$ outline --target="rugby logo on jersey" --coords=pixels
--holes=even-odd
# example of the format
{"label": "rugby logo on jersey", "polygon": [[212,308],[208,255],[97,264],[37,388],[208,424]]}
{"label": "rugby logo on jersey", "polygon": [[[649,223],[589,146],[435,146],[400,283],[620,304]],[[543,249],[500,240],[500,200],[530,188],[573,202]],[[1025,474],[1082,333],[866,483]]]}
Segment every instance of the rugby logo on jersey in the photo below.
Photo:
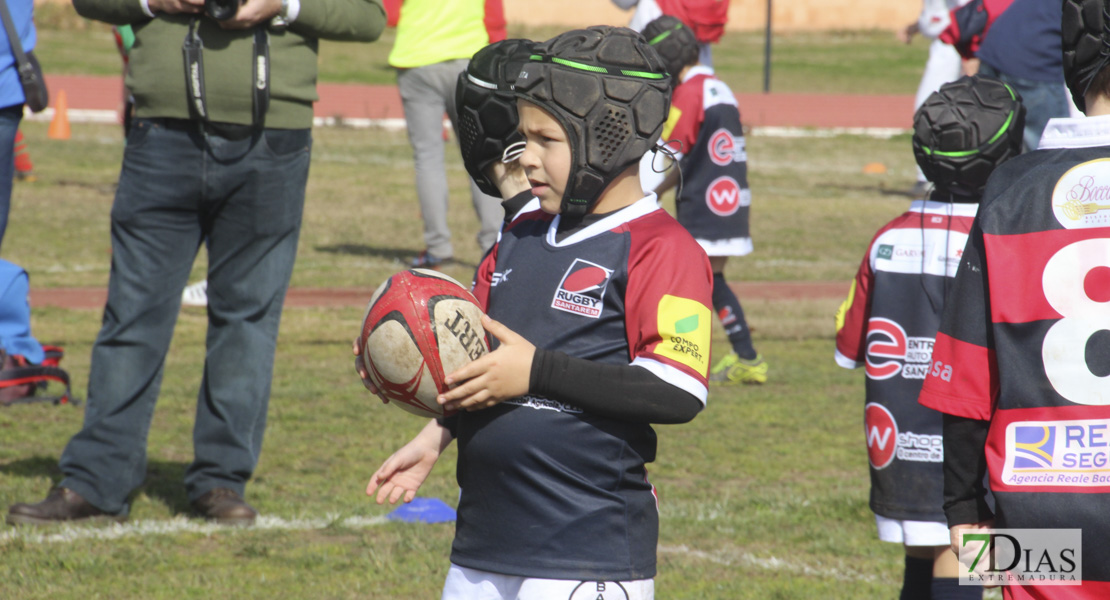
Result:
{"label": "rugby logo on jersey", "polygon": [[883,380],[900,375],[906,379],[924,379],[929,370],[934,339],[926,337],[909,337],[901,325],[889,319],[874,316],[868,323],[866,354],[866,374],[870,379]]}
{"label": "rugby logo on jersey", "polygon": [[734,136],[728,129],[720,128],[713,133],[708,142],[708,153],[712,162],[720,166],[726,166],[733,162],[746,162],[746,145],[743,136]]}
{"label": "rugby logo on jersey", "polygon": [[604,296],[613,271],[591,262],[581,259],[576,259],[564,275],[555,293],[551,307],[560,310],[593,318],[598,318],[602,312]]}
{"label": "rugby logo on jersey", "polygon": [[1080,229],[1110,226],[1110,159],[1098,159],[1077,165],[1065,173],[1058,181],[1052,193],[1052,210],[1058,222],[1067,229]]}
{"label": "rugby logo on jersey", "polygon": [[1002,473],[1002,483],[1009,486],[1110,488],[1110,419],[1086,419],[1063,421],[1018,421],[1007,425],[1005,435],[1005,455]]}
{"label": "rugby logo on jersey", "polygon": [[711,338],[711,322],[712,314],[709,308],[697,301],[667,294],[660,299],[657,312],[657,327],[661,340],[654,350],[656,354],[673,360],[689,367],[704,376],[708,374],[708,357]]}
{"label": "rugby logo on jersey", "polygon": [[751,202],[750,191],[741,188],[734,178],[726,176],[721,176],[714,180],[707,188],[705,198],[708,208],[715,214],[726,217],[735,214],[743,206],[749,206]]}

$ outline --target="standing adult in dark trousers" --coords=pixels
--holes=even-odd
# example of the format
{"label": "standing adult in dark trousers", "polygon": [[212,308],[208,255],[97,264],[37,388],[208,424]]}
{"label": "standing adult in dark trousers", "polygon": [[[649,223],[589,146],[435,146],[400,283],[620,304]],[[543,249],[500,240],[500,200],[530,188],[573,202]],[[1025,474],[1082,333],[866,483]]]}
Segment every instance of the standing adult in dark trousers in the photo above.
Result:
{"label": "standing adult in dark trousers", "polygon": [[118,189],[111,213],[112,265],[102,328],[93,348],[84,427],[69,442],[59,462],[64,478],[41,503],[12,505],[6,521],[17,525],[93,518],[124,519],[128,513],[128,497],[145,479],[147,436],[184,287],[200,244],[207,246],[209,288],[207,350],[194,427],[195,458],[184,473],[187,496],[197,514],[224,524],[252,524],[258,514],[242,497],[255,468],[263,440],[281,309],[294,264],[309,168],[318,40],[374,41],[384,28],[385,16],[379,0],[231,0],[232,16],[213,14],[216,2],[200,0],[73,0],[79,14],[116,25],[131,24],[135,35],[126,82],[136,108],[126,145]]}
{"label": "standing adult in dark trousers", "polygon": [[974,0],[951,13],[954,18],[939,39],[953,44],[964,58],[979,60],[978,73],[1001,80],[1015,89],[1022,98],[1027,114],[1024,135],[1025,151],[1036,150],[1049,118],[1068,117],[1070,112],[1063,74],[1061,42],[1062,2],[1055,0]]}
{"label": "standing adult in dark trousers", "polygon": [[[9,37],[5,27],[0,27],[0,241],[2,241],[7,226],[13,180],[15,176],[14,157],[15,140],[24,111],[25,96],[22,87]],[[33,0],[4,0],[24,53],[32,51],[36,43],[36,30],[32,21],[33,9]]]}

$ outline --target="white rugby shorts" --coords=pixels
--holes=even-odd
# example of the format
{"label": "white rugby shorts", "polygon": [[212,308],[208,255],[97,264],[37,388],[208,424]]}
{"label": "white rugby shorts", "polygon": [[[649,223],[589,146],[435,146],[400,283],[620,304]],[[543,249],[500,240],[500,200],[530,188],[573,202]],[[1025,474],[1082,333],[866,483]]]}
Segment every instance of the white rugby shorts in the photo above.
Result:
{"label": "white rugby shorts", "polygon": [[616,582],[582,581],[533,578],[505,575],[472,569],[451,564],[440,600],[654,600],[654,579]]}
{"label": "white rugby shorts", "polygon": [[906,546],[948,546],[950,542],[949,530],[945,523],[926,521],[916,521],[892,519],[876,515],[876,520],[879,538],[882,541],[902,544]]}

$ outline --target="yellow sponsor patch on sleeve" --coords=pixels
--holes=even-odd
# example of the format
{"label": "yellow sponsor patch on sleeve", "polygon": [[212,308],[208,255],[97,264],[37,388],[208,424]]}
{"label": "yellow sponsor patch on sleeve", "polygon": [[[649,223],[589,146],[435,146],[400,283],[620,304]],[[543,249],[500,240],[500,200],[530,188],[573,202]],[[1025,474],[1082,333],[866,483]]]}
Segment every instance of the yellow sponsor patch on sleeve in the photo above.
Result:
{"label": "yellow sponsor patch on sleeve", "polygon": [[654,349],[655,353],[683,364],[699,372],[705,377],[708,373],[712,314],[709,308],[697,301],[672,295],[664,295],[660,300],[657,313],[657,328],[662,341]]}
{"label": "yellow sponsor patch on sleeve", "polygon": [[682,111],[672,105],[669,112],[668,117],[661,135],[661,140],[669,140],[670,136],[681,117]]}
{"label": "yellow sponsor patch on sleeve", "polygon": [[856,280],[853,278],[847,298],[839,307],[835,316],[835,321],[836,331],[838,332],[843,328],[846,319],[847,313],[853,303],[856,290]]}

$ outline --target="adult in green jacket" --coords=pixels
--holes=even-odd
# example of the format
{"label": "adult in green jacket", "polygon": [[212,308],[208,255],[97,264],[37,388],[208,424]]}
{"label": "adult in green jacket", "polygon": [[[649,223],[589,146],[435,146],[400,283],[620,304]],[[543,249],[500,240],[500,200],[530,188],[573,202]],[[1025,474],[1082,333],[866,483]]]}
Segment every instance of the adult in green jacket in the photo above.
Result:
{"label": "adult in green jacket", "polygon": [[143,482],[146,469],[146,440],[181,299],[193,261],[203,243],[208,253],[208,320],[207,349],[194,426],[194,459],[185,471],[185,489],[194,511],[205,518],[228,524],[252,524],[258,513],[243,499],[244,489],[255,468],[263,440],[281,309],[294,263],[308,173],[319,39],[374,41],[386,23],[380,0],[245,0],[234,15],[219,22],[205,10],[204,0],[73,0],[79,15],[117,25],[131,24],[135,37],[125,84],[136,103],[111,216],[112,260],[108,297],[101,330],[93,348],[84,426],[70,441],[59,460],[64,478],[41,503],[10,506],[7,521],[16,525],[94,518],[122,520],[128,515],[128,496]]}

